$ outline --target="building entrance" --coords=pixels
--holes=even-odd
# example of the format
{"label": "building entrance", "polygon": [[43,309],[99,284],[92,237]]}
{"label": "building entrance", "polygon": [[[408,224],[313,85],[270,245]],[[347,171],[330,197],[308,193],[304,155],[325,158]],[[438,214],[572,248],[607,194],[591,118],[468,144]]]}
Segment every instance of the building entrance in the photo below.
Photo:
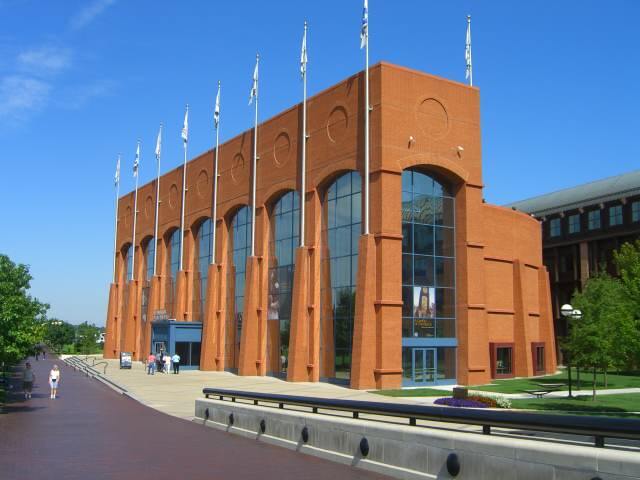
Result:
{"label": "building entrance", "polygon": [[437,364],[436,348],[414,348],[412,354],[412,381],[417,384],[423,384],[432,383],[436,380]]}

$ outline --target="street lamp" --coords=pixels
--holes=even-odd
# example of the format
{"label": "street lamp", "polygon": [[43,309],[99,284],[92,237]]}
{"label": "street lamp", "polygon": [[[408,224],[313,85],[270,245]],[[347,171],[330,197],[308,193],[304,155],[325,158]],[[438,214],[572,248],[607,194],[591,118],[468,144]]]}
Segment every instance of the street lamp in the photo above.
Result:
{"label": "street lamp", "polygon": [[[582,316],[582,312],[578,309],[574,309],[572,305],[568,304],[563,304],[560,310],[562,316],[566,318],[570,318],[575,320],[579,320]],[[567,362],[568,376],[569,390],[568,397],[573,399],[572,390],[571,364],[571,356],[570,354]]]}

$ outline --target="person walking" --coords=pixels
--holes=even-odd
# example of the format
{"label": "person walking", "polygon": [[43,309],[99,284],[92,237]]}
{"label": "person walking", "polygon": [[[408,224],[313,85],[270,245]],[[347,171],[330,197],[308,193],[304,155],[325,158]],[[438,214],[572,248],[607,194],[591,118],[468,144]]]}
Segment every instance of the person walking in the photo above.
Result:
{"label": "person walking", "polygon": [[32,390],[33,384],[35,380],[35,375],[33,371],[29,362],[27,362],[25,366],[25,370],[23,372],[23,383],[24,399],[30,399]]}
{"label": "person walking", "polygon": [[179,369],[181,357],[176,353],[172,356],[171,361],[172,361],[174,374],[178,374],[179,373]]}
{"label": "person walking", "polygon": [[151,351],[147,359],[147,374],[153,375],[155,374],[156,360],[155,356]]}
{"label": "person walking", "polygon": [[51,390],[51,394],[50,398],[55,400],[60,381],[60,371],[56,363],[52,369],[49,374],[49,383]]}
{"label": "person walking", "polygon": [[164,363],[164,371],[167,375],[168,374],[170,373],[171,365],[171,358],[168,353],[166,353],[163,359]]}

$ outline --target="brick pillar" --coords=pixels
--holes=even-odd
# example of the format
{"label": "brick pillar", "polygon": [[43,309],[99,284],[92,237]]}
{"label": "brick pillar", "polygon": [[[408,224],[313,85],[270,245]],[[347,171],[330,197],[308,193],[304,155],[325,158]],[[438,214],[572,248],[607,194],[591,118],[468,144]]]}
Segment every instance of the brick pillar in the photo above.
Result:
{"label": "brick pillar", "polygon": [[376,379],[374,375],[378,356],[379,342],[375,305],[377,276],[376,271],[376,248],[374,236],[370,234],[361,236],[359,240],[358,261],[358,269],[356,289],[355,312],[353,331],[352,358],[350,387],[358,389],[367,389],[376,388]]}
{"label": "brick pillar", "polygon": [[152,323],[155,311],[159,309],[161,304],[160,302],[162,290],[162,276],[153,276],[150,282],[149,296],[147,312],[147,319],[143,326],[143,334],[141,338],[140,347],[141,360],[145,360],[151,348],[152,332]]}
{"label": "brick pillar", "polygon": [[294,278],[292,294],[292,300],[287,379],[289,381],[312,381],[314,365],[309,362],[310,318],[309,303],[308,301],[310,256],[313,250],[308,247],[300,247],[296,249]]}
{"label": "brick pillar", "polygon": [[526,301],[527,296],[525,290],[526,286],[526,278],[525,278],[527,266],[519,260],[514,260],[513,265],[514,322],[514,329],[513,336],[514,340],[513,357],[513,363],[512,367],[515,375],[521,377],[533,375],[533,361],[531,349],[531,343],[532,335],[529,318],[529,310],[531,306]]}
{"label": "brick pillar", "polygon": [[474,185],[467,184],[462,185],[456,196],[456,278],[457,318],[456,333],[458,341],[457,370],[457,383],[462,384],[476,384],[489,383],[491,376],[489,352],[488,323],[485,304],[484,257],[484,239],[482,201],[482,187]]}
{"label": "brick pillar", "polygon": [[205,306],[205,310],[202,314],[203,327],[202,331],[201,358],[200,369],[210,371],[216,370],[216,357],[218,357],[219,333],[219,322],[223,321],[220,315],[219,295],[220,285],[220,273],[223,266],[216,264],[211,264],[208,268],[208,279]]}
{"label": "brick pillar", "polygon": [[266,288],[266,284],[263,280],[263,273],[266,267],[263,257],[252,256],[247,258],[247,262],[245,278],[244,307],[243,322],[241,332],[239,361],[238,366],[238,373],[243,376],[264,375],[266,371],[263,343],[266,339],[265,332],[266,313],[261,297],[261,292]]}
{"label": "brick pillar", "polygon": [[126,286],[128,298],[126,311],[123,312],[123,316],[121,342],[121,351],[132,352],[135,350],[136,320],[136,312],[138,308],[137,303],[137,291],[138,289],[137,280],[130,280]]}
{"label": "brick pillar", "polygon": [[104,358],[117,358],[117,345],[118,313],[119,309],[118,298],[118,284],[113,283],[110,285],[106,326],[106,332],[103,353]]}
{"label": "brick pillar", "polygon": [[552,312],[550,289],[549,274],[544,266],[539,271],[538,278],[540,310],[539,327],[539,340],[545,343],[545,373],[554,373],[557,367],[556,348],[555,342],[554,323]]}
{"label": "brick pillar", "polygon": [[174,300],[174,314],[176,321],[182,321],[187,320],[187,307],[186,309],[188,278],[188,273],[184,270],[179,270],[176,275],[176,288]]}

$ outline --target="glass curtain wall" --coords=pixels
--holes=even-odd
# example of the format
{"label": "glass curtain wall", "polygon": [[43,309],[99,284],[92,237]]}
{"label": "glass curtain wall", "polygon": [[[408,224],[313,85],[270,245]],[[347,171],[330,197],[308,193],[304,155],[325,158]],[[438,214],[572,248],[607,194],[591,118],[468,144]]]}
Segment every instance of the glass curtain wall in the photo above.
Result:
{"label": "glass curtain wall", "polygon": [[226,340],[225,344],[226,354],[226,367],[230,370],[237,370],[237,361],[239,354],[243,320],[246,262],[250,254],[251,238],[251,213],[249,207],[245,206],[239,209],[232,220],[230,236],[231,243],[229,251],[231,256],[231,267],[228,276],[228,290],[231,296],[229,304],[234,306],[228,310],[226,329]]}
{"label": "glass curtain wall", "polygon": [[424,383],[448,383],[455,380],[456,315],[455,306],[455,201],[449,188],[426,174],[407,169],[402,175],[402,227],[403,233],[402,294],[403,302],[402,317],[404,383],[408,385]]}
{"label": "glass curtain wall", "polygon": [[212,226],[211,219],[206,219],[201,224],[198,229],[196,245],[197,270],[194,277],[193,321],[204,321],[205,306],[209,265],[211,258]]}
{"label": "glass curtain wall", "polygon": [[299,244],[299,197],[297,192],[291,191],[282,196],[274,206],[271,218],[271,229],[269,267],[269,289],[267,319],[267,373],[284,376],[287,372],[293,281],[295,266],[295,250]]}
{"label": "glass curtain wall", "polygon": [[355,310],[355,289],[357,276],[358,244],[361,233],[361,178],[359,172],[349,172],[338,178],[327,190],[324,205],[322,231],[321,312],[321,362],[320,375],[324,378],[346,381],[350,379],[353,326]]}

